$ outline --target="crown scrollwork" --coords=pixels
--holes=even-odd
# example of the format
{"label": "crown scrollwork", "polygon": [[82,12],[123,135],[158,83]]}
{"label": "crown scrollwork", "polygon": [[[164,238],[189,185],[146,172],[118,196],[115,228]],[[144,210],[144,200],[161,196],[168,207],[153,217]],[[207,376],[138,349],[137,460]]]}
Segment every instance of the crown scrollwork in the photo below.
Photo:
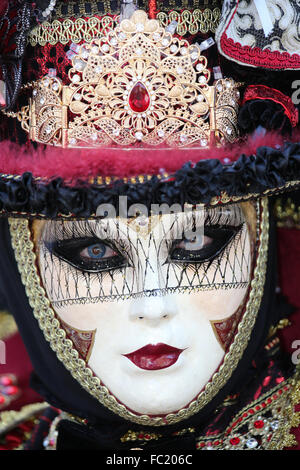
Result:
{"label": "crown scrollwork", "polygon": [[57,77],[46,76],[36,82],[27,112],[21,113],[25,130],[29,131],[31,139],[42,143],[65,147],[133,146],[141,143],[148,146],[188,147],[197,146],[205,148],[213,144],[222,144],[226,141],[233,142],[237,137],[237,114],[239,97],[238,86],[232,79],[221,79],[209,86],[210,72],[207,66],[207,59],[203,56],[197,44],[190,45],[187,41],[177,38],[160,26],[159,22],[148,18],[144,11],[136,11],[130,19],[123,20],[115,29],[108,31],[106,35],[91,42],[76,46],[69,75],[70,83],[66,85]]}

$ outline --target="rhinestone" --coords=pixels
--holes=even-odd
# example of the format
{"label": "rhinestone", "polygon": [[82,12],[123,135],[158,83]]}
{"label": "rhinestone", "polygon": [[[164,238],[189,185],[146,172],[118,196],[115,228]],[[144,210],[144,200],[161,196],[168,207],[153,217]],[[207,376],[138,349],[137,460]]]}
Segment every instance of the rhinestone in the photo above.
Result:
{"label": "rhinestone", "polygon": [[258,441],[257,440],[253,438],[249,438],[246,442],[246,446],[251,449],[257,447],[258,443]]}
{"label": "rhinestone", "polygon": [[113,135],[118,136],[120,135],[120,130],[118,129],[116,129],[113,131]]}
{"label": "rhinestone", "polygon": [[227,88],[231,88],[232,86],[231,82],[226,82],[226,86]]}
{"label": "rhinestone", "polygon": [[120,40],[125,40],[126,38],[126,34],[122,32],[120,32],[118,36]]}
{"label": "rhinestone", "polygon": [[159,33],[154,33],[153,35],[153,39],[156,41],[158,41],[161,37]]}
{"label": "rhinestone", "polygon": [[80,49],[80,45],[73,43],[70,45],[70,50],[74,51],[74,52],[78,53]]}
{"label": "rhinestone", "polygon": [[230,163],[230,159],[226,157],[223,159],[223,161],[225,164],[229,164]]}
{"label": "rhinestone", "polygon": [[198,72],[202,72],[204,68],[203,64],[199,63],[196,65],[196,69]]}
{"label": "rhinestone", "polygon": [[195,51],[191,53],[191,58],[192,60],[196,60],[198,57],[198,53]]}
{"label": "rhinestone", "polygon": [[200,95],[197,96],[197,101],[199,102],[203,102],[204,100],[204,96],[200,94]]}
{"label": "rhinestone", "polygon": [[40,98],[40,103],[42,106],[45,102],[45,99],[43,98],[44,97]]}
{"label": "rhinestone", "polygon": [[173,53],[176,53],[178,51],[178,47],[174,44],[173,43],[170,47],[170,51]]}
{"label": "rhinestone", "polygon": [[200,84],[205,84],[206,82],[207,81],[205,76],[200,76],[198,80]]}
{"label": "rhinestone", "polygon": [[143,52],[141,48],[138,48],[136,51],[136,55],[141,56]]}
{"label": "rhinestone", "polygon": [[108,44],[103,44],[101,48],[102,52],[106,53],[107,52],[109,51],[109,47]]}
{"label": "rhinestone", "polygon": [[136,26],[136,30],[139,32],[143,32],[144,30],[144,25],[141,23],[137,23]]}
{"label": "rhinestone", "polygon": [[238,91],[236,91],[236,97],[239,98],[240,98],[240,92]]}
{"label": "rhinestone", "polygon": [[91,51],[93,54],[98,54],[99,52],[99,48],[96,46],[92,46]]}
{"label": "rhinestone", "polygon": [[102,72],[103,70],[101,66],[100,65],[96,67],[95,70],[97,74],[103,73]]}
{"label": "rhinestone", "polygon": [[177,69],[176,68],[178,74],[182,74],[184,71],[182,67],[178,66]]}
{"label": "rhinestone", "polygon": [[164,137],[165,133],[163,130],[158,130],[157,134],[158,134],[159,137]]}
{"label": "rhinestone", "polygon": [[204,147],[205,146],[206,146],[208,142],[207,139],[201,139],[200,141],[200,145]]}
{"label": "rhinestone", "polygon": [[227,128],[226,131],[227,134],[230,135],[232,134],[232,129],[231,128]]}
{"label": "rhinestone", "polygon": [[180,141],[183,142],[181,143],[186,142],[187,138],[188,137],[184,134],[181,134],[180,137]]}
{"label": "rhinestone", "polygon": [[46,437],[43,441],[43,446],[46,447],[49,445],[49,439],[47,438]]}
{"label": "rhinestone", "polygon": [[278,429],[279,425],[279,421],[278,420],[274,420],[276,421],[272,421],[271,424],[270,422],[272,430],[274,430],[274,431]]}
{"label": "rhinestone", "polygon": [[59,89],[59,85],[56,81],[54,84],[53,82],[52,88],[55,92],[56,91]]}
{"label": "rhinestone", "polygon": [[74,99],[77,101],[81,100],[81,95],[78,93],[77,92],[74,96]]}
{"label": "rhinestone", "polygon": [[45,130],[47,134],[50,134],[51,132],[51,128],[49,127],[48,126]]}
{"label": "rhinestone", "polygon": [[43,82],[43,86],[48,87],[50,83],[51,82],[47,79],[46,78]]}
{"label": "rhinestone", "polygon": [[35,88],[33,91],[33,96],[36,96],[38,92],[37,91]]}
{"label": "rhinestone", "polygon": [[88,59],[89,56],[89,52],[85,49],[83,49],[81,53],[82,58],[87,59]]}
{"label": "rhinestone", "polygon": [[177,28],[178,22],[175,20],[174,20],[165,28],[166,32],[170,32],[168,33],[174,34]]}
{"label": "rhinestone", "polygon": [[78,60],[74,62],[76,63],[75,64],[74,66],[77,71],[82,71],[84,69],[85,65],[83,61],[79,60]]}
{"label": "rhinestone", "polygon": [[73,74],[72,81],[74,83],[79,83],[80,79],[80,76],[76,74],[74,76]]}
{"label": "rhinestone", "polygon": [[110,41],[111,45],[116,46],[118,42],[116,38],[112,38]]}
{"label": "rhinestone", "polygon": [[219,92],[220,92],[224,89],[223,88],[222,84],[218,84],[217,87],[216,87]]}
{"label": "rhinestone", "polygon": [[167,47],[169,44],[169,40],[165,38],[162,40],[162,46]]}
{"label": "rhinestone", "polygon": [[70,144],[73,145],[74,145],[78,142],[77,141],[75,138],[71,138],[70,140]]}
{"label": "rhinestone", "polygon": [[137,132],[136,131],[135,136],[137,140],[142,140],[143,136],[143,133],[141,132]]}
{"label": "rhinestone", "polygon": [[186,47],[182,47],[180,50],[180,54],[182,55],[186,55],[188,51]]}
{"label": "rhinestone", "polygon": [[99,138],[98,137],[97,133],[93,133],[91,136],[91,138],[94,142],[95,141]]}

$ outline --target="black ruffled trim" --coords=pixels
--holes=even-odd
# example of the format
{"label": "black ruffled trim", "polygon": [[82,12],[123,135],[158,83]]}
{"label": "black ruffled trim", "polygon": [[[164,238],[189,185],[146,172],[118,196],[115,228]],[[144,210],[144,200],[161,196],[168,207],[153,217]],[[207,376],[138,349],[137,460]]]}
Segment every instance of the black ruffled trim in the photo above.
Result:
{"label": "black ruffled trim", "polygon": [[195,204],[200,203],[209,204],[212,198],[220,196],[224,191],[230,197],[240,198],[257,197],[264,194],[272,194],[289,189],[297,189],[295,184],[288,187],[287,182],[300,182],[300,143],[290,143],[285,145],[283,149],[275,149],[268,147],[260,147],[255,155],[247,156],[242,154],[237,161],[229,165],[224,165],[217,159],[199,161],[196,165],[187,163],[173,175],[167,178],[161,178],[155,175],[143,182],[130,183],[118,180],[109,185],[88,184],[87,182],[79,182],[74,186],[70,186],[60,178],[47,182],[36,179],[29,173],[25,173],[20,177],[13,178],[2,175],[0,179],[0,209],[2,215],[29,216],[54,218],[63,216],[88,217],[95,215],[98,205],[107,203],[111,204],[118,210],[119,196],[127,196],[127,207],[135,203],[143,204],[149,208],[153,204]]}
{"label": "black ruffled trim", "polygon": [[292,130],[292,126],[290,120],[285,114],[285,110],[282,105],[270,100],[255,99],[246,102],[240,109],[238,117],[238,125],[241,135],[252,133],[260,125],[268,131],[276,131],[283,135],[291,134]]}

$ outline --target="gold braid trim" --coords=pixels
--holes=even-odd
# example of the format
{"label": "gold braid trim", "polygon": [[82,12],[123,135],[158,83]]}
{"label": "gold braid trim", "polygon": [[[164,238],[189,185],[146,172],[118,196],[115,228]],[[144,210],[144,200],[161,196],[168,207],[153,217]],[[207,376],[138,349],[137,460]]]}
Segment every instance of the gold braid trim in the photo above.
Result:
{"label": "gold braid trim", "polygon": [[[91,16],[87,18],[58,18],[51,22],[44,22],[31,30],[28,39],[30,45],[34,47],[38,45],[43,46],[47,44],[55,45],[58,43],[65,45],[70,42],[77,43],[84,41],[88,43],[103,36],[114,29],[119,23],[119,15],[112,15],[106,14],[103,16]],[[221,17],[221,12],[219,8],[206,8],[203,10],[197,9],[193,10],[189,10],[165,12],[161,11],[158,13],[156,18],[162,27],[166,27],[173,21],[177,21],[176,34],[181,36],[198,34],[215,33]]]}
{"label": "gold braid trim", "polygon": [[0,414],[0,436],[4,434],[13,429],[23,422],[40,413],[44,411],[50,404],[43,402],[41,403],[36,403],[23,406],[19,411],[12,410],[8,411],[2,411]]}

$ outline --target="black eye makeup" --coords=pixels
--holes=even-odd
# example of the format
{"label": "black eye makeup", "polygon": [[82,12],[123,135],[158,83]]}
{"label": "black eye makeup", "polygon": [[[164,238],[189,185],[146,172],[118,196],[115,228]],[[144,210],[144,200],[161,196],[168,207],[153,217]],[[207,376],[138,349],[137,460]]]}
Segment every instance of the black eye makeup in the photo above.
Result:
{"label": "black eye makeup", "polygon": [[238,204],[224,207],[208,208],[166,215],[148,220],[152,225],[142,231],[127,219],[112,219],[76,221],[46,221],[39,244],[39,263],[47,291],[52,302],[60,308],[66,302],[89,302],[117,300],[140,295],[146,292],[175,292],[191,292],[193,288],[204,290],[215,288],[243,288],[248,286],[252,263],[247,225],[243,210]]}
{"label": "black eye makeup", "polygon": [[169,256],[169,260],[184,263],[202,263],[211,261],[220,256],[225,249],[241,229],[243,225],[237,226],[216,226],[205,227],[203,234],[195,235],[189,238],[184,237],[183,239],[174,241]]}
{"label": "black eye makeup", "polygon": [[128,265],[126,258],[112,245],[107,241],[100,240],[96,237],[85,237],[81,238],[76,238],[59,240],[52,242],[46,244],[47,249],[54,255],[78,269],[87,272],[94,273],[103,271],[123,268]]}

